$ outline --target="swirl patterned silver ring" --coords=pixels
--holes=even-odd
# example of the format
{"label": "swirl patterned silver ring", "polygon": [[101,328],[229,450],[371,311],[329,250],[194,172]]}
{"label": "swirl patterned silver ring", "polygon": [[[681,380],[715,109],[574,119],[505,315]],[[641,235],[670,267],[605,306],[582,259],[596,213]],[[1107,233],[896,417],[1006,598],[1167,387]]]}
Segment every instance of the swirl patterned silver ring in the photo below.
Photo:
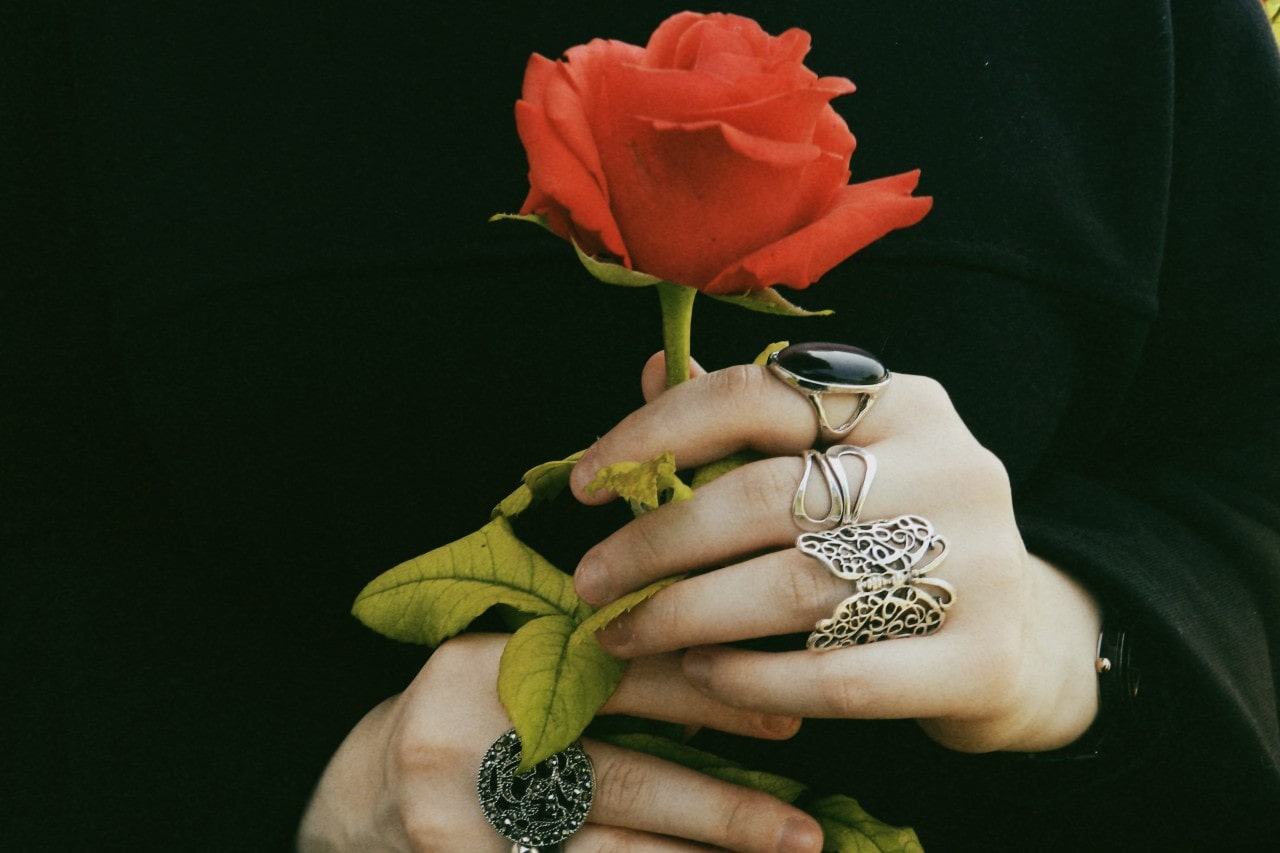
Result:
{"label": "swirl patterned silver ring", "polygon": [[477,776],[477,792],[484,817],[498,833],[513,843],[512,853],[545,853],[561,849],[561,843],[580,829],[585,822],[594,797],[595,787],[594,767],[587,753],[576,743],[540,762],[525,773],[517,773],[521,758],[521,740],[513,728],[495,740],[482,759]]}
{"label": "swirl patterned silver ring", "polygon": [[[803,451],[804,469],[792,501],[792,516],[802,531],[815,531],[853,524],[858,521],[876,472],[877,463],[874,455],[863,448],[852,445],[834,445],[824,453],[813,450]],[[806,506],[809,490],[816,471],[824,481],[829,500],[827,514],[821,518],[811,515]],[[856,495],[852,495],[846,471],[841,460],[847,456],[855,456],[863,462],[864,474]]]}
{"label": "swirl patterned silver ring", "polygon": [[930,634],[941,627],[956,597],[955,589],[944,580],[927,576],[945,560],[949,545],[928,520],[918,515],[904,515],[896,518],[842,526],[830,531],[803,533],[797,539],[797,550],[820,561],[833,576],[854,583],[854,593],[840,603],[829,618],[818,621],[806,644],[809,649],[822,651],[890,639]]}

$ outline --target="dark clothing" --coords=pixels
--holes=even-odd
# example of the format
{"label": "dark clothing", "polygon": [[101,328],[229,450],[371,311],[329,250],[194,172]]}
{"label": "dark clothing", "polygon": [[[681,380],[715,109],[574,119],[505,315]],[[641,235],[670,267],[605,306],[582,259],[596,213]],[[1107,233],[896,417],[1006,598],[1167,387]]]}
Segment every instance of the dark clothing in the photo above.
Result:
{"label": "dark clothing", "polygon": [[[0,846],[7,850],[284,850],[326,759],[363,712],[410,681],[427,653],[368,633],[347,612],[357,591],[381,570],[477,528],[526,467],[582,448],[640,401],[636,378],[645,357],[660,346],[654,294],[595,284],[562,243],[533,227],[485,220],[519,205],[528,186],[511,110],[529,52],[553,55],[598,35],[639,43],[678,3],[469,4],[443,10],[431,4],[176,5],[12,3],[0,7],[0,124],[2,488],[4,732]],[[774,33],[795,25],[813,33],[812,69],[853,79],[860,91],[835,102],[857,136],[855,181],[917,168],[936,206],[919,226],[889,235],[794,300],[838,311],[829,319],[779,320],[703,300],[695,311],[694,352],[708,368],[750,359],[770,340],[840,340],[871,348],[895,371],[937,377],[978,439],[1006,462],[1027,546],[1083,579],[1128,628],[1143,670],[1148,717],[1094,761],[955,755],[931,744],[908,722],[815,722],[783,747],[711,739],[748,762],[854,795],[878,817],[916,826],[927,850],[1254,849],[1280,827],[1280,733],[1275,702],[1280,643],[1280,241],[1280,80],[1275,46],[1255,0],[1057,4],[885,3],[734,3]],[[600,510],[584,542],[618,519]]]}

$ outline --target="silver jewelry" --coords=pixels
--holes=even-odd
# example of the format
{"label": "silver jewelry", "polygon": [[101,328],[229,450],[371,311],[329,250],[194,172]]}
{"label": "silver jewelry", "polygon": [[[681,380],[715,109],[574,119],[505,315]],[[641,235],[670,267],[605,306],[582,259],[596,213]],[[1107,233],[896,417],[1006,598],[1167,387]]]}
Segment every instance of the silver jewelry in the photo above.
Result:
{"label": "silver jewelry", "polygon": [[[855,524],[858,520],[876,472],[876,461],[874,455],[862,448],[852,445],[835,445],[822,454],[813,450],[803,451],[804,469],[793,499],[792,514],[801,530],[814,531]],[[827,515],[822,518],[811,517],[805,506],[808,491],[815,469],[820,473],[826,485],[830,500]],[[864,475],[856,496],[851,496],[847,475],[841,460],[845,456],[856,456],[864,462]]]}
{"label": "silver jewelry", "polygon": [[509,853],[562,853],[564,846],[561,842],[548,846],[534,847],[523,844],[519,842],[514,842]]}
{"label": "silver jewelry", "polygon": [[[836,343],[802,343],[791,345],[769,355],[766,364],[774,375],[806,397],[816,413],[820,441],[827,444],[835,443],[845,438],[872,407],[878,395],[888,384],[892,375],[874,355],[860,348]],[[823,402],[824,396],[830,394],[856,397],[854,412],[840,425],[832,425]]]}
{"label": "silver jewelry", "polygon": [[855,583],[855,592],[836,607],[831,617],[817,622],[806,647],[820,651],[896,638],[929,634],[941,627],[957,593],[945,580],[926,576],[944,561],[949,547],[945,538],[937,534],[929,521],[921,516],[906,515],[895,518],[839,527],[834,530],[801,534],[797,540],[797,550],[820,561],[833,576]]}
{"label": "silver jewelry", "polygon": [[540,762],[524,774],[515,773],[520,764],[521,740],[513,728],[495,740],[483,757],[477,776],[477,790],[481,807],[488,822],[503,837],[513,842],[512,852],[536,853],[558,849],[561,842],[580,829],[585,822],[594,797],[595,779],[592,762],[580,745],[576,744]]}

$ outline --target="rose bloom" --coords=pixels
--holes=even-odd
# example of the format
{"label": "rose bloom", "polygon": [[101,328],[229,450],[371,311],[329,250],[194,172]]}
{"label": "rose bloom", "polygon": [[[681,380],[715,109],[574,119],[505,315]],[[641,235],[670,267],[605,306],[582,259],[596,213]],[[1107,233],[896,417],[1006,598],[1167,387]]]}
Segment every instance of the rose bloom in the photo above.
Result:
{"label": "rose bloom", "polygon": [[616,41],[598,40],[568,50],[563,61],[531,56],[516,109],[517,127],[529,160],[530,192],[520,212],[545,216],[551,229],[592,256],[615,259],[627,267],[713,294],[735,294],[779,284],[803,289],[844,259],[889,231],[918,222],[930,208],[931,199],[912,196],[918,171],[850,186],[849,161],[856,142],[830,103],[832,98],[855,90],[847,78],[817,76],[802,64],[810,44],[810,34],[796,28],[772,37],[753,20],[735,15],[682,12],[661,23],[644,48]]}

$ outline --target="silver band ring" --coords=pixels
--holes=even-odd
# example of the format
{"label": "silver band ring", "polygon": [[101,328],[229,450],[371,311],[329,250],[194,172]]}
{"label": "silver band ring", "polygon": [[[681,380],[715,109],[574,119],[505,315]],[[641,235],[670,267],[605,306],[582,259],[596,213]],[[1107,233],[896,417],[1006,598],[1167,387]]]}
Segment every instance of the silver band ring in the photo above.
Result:
{"label": "silver band ring", "polygon": [[834,576],[854,583],[854,593],[839,604],[829,618],[818,621],[806,644],[809,649],[822,651],[890,639],[930,634],[941,627],[957,595],[952,585],[941,579],[927,576],[945,560],[949,546],[946,539],[936,533],[931,523],[921,516],[907,515],[894,518],[838,527],[833,530],[800,534],[796,543],[799,551],[818,560]]}
{"label": "silver band ring", "polygon": [[[836,343],[802,343],[788,346],[769,355],[766,364],[772,373],[807,399],[815,412],[820,442],[833,445],[848,436],[875,403],[878,394],[889,384],[892,375],[874,355],[860,348]],[[824,403],[826,394],[855,397],[853,413],[840,424],[833,425]]]}
{"label": "silver band ring", "polygon": [[563,853],[564,847],[563,843],[556,843],[548,846],[534,847],[523,844],[519,842],[514,842],[509,853]]}
{"label": "silver band ring", "polygon": [[[793,499],[792,514],[798,526],[804,531],[817,531],[857,523],[876,472],[876,458],[868,450],[852,445],[836,445],[827,449],[825,454],[812,450],[803,451],[804,469]],[[816,469],[826,484],[829,497],[829,506],[826,516],[819,518],[810,515],[806,507],[808,492]],[[851,496],[847,474],[841,461],[844,456],[857,456],[864,464],[864,474],[856,496]]]}
{"label": "silver band ring", "polygon": [[515,730],[511,729],[495,740],[482,759],[477,776],[477,792],[484,817],[498,833],[513,843],[512,851],[536,852],[557,850],[562,842],[580,829],[585,822],[594,797],[595,787],[594,768],[590,758],[577,743],[535,765],[526,773],[517,773],[521,758],[521,741]]}

